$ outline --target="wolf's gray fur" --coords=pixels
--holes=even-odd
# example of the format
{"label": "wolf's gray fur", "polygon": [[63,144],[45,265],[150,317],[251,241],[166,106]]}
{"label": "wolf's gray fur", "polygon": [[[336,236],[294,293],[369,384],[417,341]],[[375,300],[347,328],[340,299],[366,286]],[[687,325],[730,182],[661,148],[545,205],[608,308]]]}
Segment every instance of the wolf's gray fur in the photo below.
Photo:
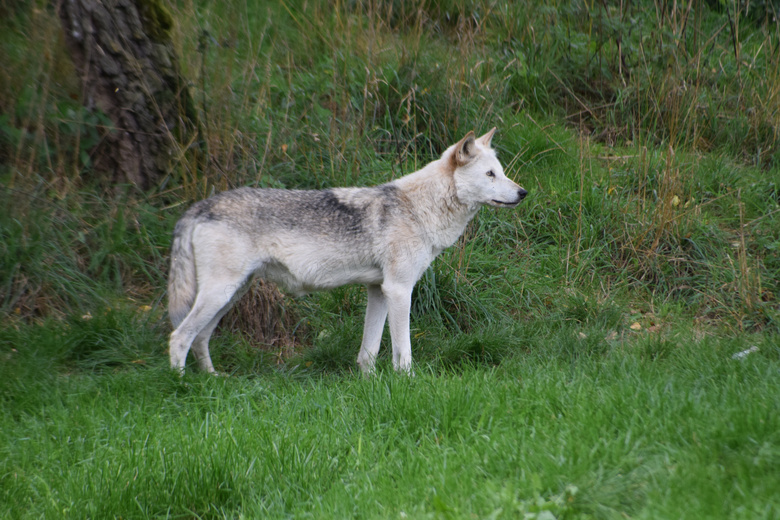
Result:
{"label": "wolf's gray fur", "polygon": [[182,370],[190,347],[203,370],[215,372],[208,351],[208,339],[221,318],[256,276],[271,280],[295,294],[327,289],[350,283],[366,284],[368,298],[363,340],[357,362],[365,373],[372,372],[386,319],[389,319],[395,369],[410,371],[409,308],[413,286],[438,253],[455,242],[481,205],[514,206],[524,198],[526,192],[507,178],[490,145],[494,129],[477,140],[471,132],[436,160],[417,172],[378,187],[344,188],[316,191],[241,188],[219,194],[194,204],[177,223],[174,233],[169,284],[169,314],[174,327],[170,342],[171,367]]}

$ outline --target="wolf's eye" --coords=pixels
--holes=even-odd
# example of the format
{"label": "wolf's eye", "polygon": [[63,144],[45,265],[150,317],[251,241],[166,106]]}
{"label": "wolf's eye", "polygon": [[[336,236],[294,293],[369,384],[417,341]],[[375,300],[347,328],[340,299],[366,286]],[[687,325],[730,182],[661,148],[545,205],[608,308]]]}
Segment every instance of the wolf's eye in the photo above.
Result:
{"label": "wolf's eye", "polygon": [[492,178],[495,177],[495,173],[491,170],[489,170],[486,174],[487,176]]}

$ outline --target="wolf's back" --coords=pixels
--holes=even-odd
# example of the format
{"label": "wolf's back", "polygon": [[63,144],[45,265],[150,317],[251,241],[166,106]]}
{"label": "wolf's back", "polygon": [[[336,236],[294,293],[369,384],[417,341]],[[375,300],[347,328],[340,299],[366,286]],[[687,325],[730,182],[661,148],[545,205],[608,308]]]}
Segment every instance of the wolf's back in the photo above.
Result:
{"label": "wolf's back", "polygon": [[192,307],[197,291],[197,279],[192,242],[192,233],[197,220],[186,215],[176,224],[171,251],[170,271],[168,285],[169,315],[171,321],[175,329],[183,321]]}

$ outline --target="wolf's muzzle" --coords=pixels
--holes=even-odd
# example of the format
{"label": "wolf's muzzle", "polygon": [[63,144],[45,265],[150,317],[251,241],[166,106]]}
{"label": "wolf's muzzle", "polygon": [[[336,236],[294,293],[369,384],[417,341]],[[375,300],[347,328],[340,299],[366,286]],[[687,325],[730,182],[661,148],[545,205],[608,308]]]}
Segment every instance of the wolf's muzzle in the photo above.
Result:
{"label": "wolf's muzzle", "polygon": [[501,201],[493,198],[494,205],[499,206],[509,207],[513,207],[519,204],[527,195],[527,191],[523,188],[519,188],[517,192],[517,199],[511,202]]}

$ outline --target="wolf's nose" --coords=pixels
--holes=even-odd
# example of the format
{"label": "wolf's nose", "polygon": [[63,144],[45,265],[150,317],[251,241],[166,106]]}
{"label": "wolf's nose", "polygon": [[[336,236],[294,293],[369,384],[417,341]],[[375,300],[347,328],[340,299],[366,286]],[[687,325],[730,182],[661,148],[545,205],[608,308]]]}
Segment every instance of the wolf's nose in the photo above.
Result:
{"label": "wolf's nose", "polygon": [[522,201],[526,196],[527,195],[527,191],[525,189],[521,188],[520,188],[517,193],[518,195],[518,201]]}

